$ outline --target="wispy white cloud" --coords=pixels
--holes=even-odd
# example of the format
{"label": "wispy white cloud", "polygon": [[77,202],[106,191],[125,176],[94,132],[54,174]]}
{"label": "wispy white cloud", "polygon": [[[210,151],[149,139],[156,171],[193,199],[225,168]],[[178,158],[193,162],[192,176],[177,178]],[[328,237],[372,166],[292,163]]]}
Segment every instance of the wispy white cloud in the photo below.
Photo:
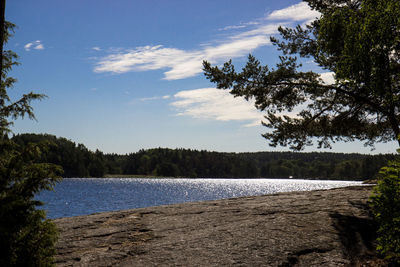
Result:
{"label": "wispy white cloud", "polygon": [[255,25],[259,25],[261,23],[258,21],[250,21],[252,22],[241,23],[238,25],[234,25],[226,26],[222,28],[219,29],[219,31],[225,31],[241,29],[251,26]]}
{"label": "wispy white cloud", "polygon": [[[264,19],[247,23],[243,23],[237,26],[226,26],[224,30],[241,29],[248,26],[252,28],[238,33],[232,34],[223,40],[218,42],[212,42],[197,49],[189,50],[184,50],[177,48],[165,47],[161,45],[137,47],[132,49],[115,52],[98,60],[94,67],[94,71],[99,73],[104,72],[119,73],[123,73],[131,71],[145,71],[152,70],[167,69],[164,73],[164,79],[169,80],[173,80],[182,79],[194,76],[202,72],[202,61],[206,60],[215,64],[219,64],[231,58],[236,58],[244,56],[256,49],[270,44],[269,36],[277,33],[277,29],[279,25],[284,25],[295,22],[303,22],[314,18],[319,14],[313,11],[304,3],[300,3],[284,9],[277,10],[267,15]],[[281,20],[285,20],[284,24]]]}
{"label": "wispy white cloud", "polygon": [[24,46],[24,47],[26,51],[30,51],[30,50],[33,45],[33,43],[29,43]]}
{"label": "wispy white cloud", "polygon": [[253,29],[231,36],[230,39],[234,40],[238,39],[240,40],[248,38],[251,38],[252,36],[257,37],[266,37],[269,39],[268,37],[273,34],[277,33],[277,29],[282,23],[279,24],[275,23],[269,23],[271,24],[261,25]]}
{"label": "wispy white cloud", "polygon": [[245,28],[248,26],[244,25],[233,25],[231,26],[225,26],[224,28],[218,29],[221,31],[232,30]]}
{"label": "wispy white cloud", "polygon": [[235,40],[214,46],[206,46],[199,50],[187,51],[175,48],[166,48],[161,45],[140,47],[108,56],[101,59],[96,65],[94,71],[97,72],[103,72],[124,73],[130,71],[139,71],[154,70],[167,68],[171,69],[164,73],[166,80],[176,80],[194,76],[202,72],[202,61],[207,60],[216,63],[226,59],[238,57],[246,55],[251,51],[263,45],[269,44],[269,40],[267,36],[257,35]]}
{"label": "wispy white cloud", "polygon": [[30,51],[32,49],[39,50],[43,50],[44,48],[44,46],[40,40],[36,40],[36,41],[28,43],[24,46],[24,48],[26,51]]}
{"label": "wispy white cloud", "polygon": [[290,6],[286,8],[274,11],[267,15],[267,20],[273,20],[294,21],[308,21],[313,20],[321,15],[320,14],[320,13],[316,11],[311,9],[306,2],[301,2],[297,4]]}
{"label": "wispy white cloud", "polygon": [[202,58],[200,53],[195,51],[186,51],[174,48],[166,48],[160,45],[156,46],[146,46],[110,55],[104,58],[99,62],[97,64],[95,68],[95,72],[107,72],[122,73],[130,71],[138,71],[153,70],[165,68],[171,68],[171,70],[165,73],[165,78],[171,80],[194,75],[201,71]]}
{"label": "wispy white cloud", "polygon": [[261,112],[256,109],[253,101],[247,101],[242,98],[236,98],[227,91],[214,88],[202,88],[200,89],[180,91],[174,95],[173,100],[170,104],[178,110],[178,115],[185,116],[190,116],[194,118],[209,119],[221,121],[243,121],[245,126],[253,126],[260,125],[263,117]]}
{"label": "wispy white cloud", "polygon": [[[203,88],[199,89],[180,91],[171,97],[172,101],[170,105],[177,109],[177,115],[182,116],[189,116],[198,119],[207,119],[221,121],[238,121],[243,122],[243,127],[252,127],[261,125],[261,121],[265,121],[264,112],[257,110],[253,98],[247,101],[241,97],[235,97],[228,92],[230,91],[214,88]],[[299,114],[298,113],[306,107],[308,103],[306,103],[292,111],[286,111],[275,114],[280,117],[287,116],[293,118],[298,118]],[[330,81],[330,73],[322,76],[323,78],[327,78],[326,82]]]}
{"label": "wispy white cloud", "polygon": [[92,50],[99,51],[103,50],[99,47],[97,46],[93,47],[92,46]]}
{"label": "wispy white cloud", "polygon": [[235,40],[218,45],[219,46],[208,47],[204,49],[204,53],[206,58],[211,61],[218,61],[222,59],[226,60],[232,57],[239,57],[243,56],[247,54],[251,51],[261,46],[266,45],[270,43],[269,37],[263,34],[258,34],[253,36],[246,36],[246,38],[235,38]]}
{"label": "wispy white cloud", "polygon": [[168,95],[163,95],[165,96],[157,96],[142,98],[138,99],[143,102],[146,101],[150,101],[163,99],[166,100],[164,99],[168,99],[172,96]]}
{"label": "wispy white cloud", "polygon": [[43,50],[44,48],[43,44],[39,44],[35,46],[34,49],[39,50]]}

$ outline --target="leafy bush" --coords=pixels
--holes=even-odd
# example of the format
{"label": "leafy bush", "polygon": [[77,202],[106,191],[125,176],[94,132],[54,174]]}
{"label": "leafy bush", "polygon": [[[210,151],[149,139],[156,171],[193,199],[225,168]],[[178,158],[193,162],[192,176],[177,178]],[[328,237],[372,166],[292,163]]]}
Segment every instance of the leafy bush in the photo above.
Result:
{"label": "leafy bush", "polygon": [[374,192],[371,198],[371,206],[375,219],[379,226],[377,242],[377,250],[383,255],[400,263],[400,159],[388,162],[388,166],[381,168],[381,169],[378,175],[378,185],[374,188]]}

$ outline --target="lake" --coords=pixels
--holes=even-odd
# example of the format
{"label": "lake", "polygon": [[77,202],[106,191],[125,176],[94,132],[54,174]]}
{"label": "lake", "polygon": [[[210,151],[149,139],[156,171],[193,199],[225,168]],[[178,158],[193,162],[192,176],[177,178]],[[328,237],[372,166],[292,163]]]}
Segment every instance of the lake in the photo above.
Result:
{"label": "lake", "polygon": [[188,202],[224,199],[245,196],[263,195],[280,192],[303,191],[334,188],[361,184],[360,182],[350,181],[336,181],[285,179],[165,179],[134,178],[67,178],[57,184],[54,191],[43,191],[35,198],[44,202],[43,209],[47,210],[47,218],[54,218],[91,214],[98,212],[121,210]]}

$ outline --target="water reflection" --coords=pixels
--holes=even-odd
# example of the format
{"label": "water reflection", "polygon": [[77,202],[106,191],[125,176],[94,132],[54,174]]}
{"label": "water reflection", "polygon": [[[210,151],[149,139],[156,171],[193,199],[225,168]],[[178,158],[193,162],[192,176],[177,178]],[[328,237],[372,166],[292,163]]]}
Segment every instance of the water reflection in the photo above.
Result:
{"label": "water reflection", "polygon": [[187,202],[223,199],[244,196],[262,195],[280,192],[318,190],[354,185],[360,185],[360,182],[346,181],[333,181],[282,179],[164,179],[116,178],[108,179],[74,178],[72,179],[65,179],[56,186],[54,191],[44,191],[36,198],[46,203],[44,207],[48,212],[48,217],[53,218],[82,215],[98,212],[128,209]]}

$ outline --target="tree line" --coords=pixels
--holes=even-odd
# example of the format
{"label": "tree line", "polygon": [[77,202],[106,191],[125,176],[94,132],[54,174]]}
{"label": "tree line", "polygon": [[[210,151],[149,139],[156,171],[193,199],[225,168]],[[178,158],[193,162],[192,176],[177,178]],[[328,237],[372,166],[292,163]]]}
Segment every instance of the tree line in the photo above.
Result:
{"label": "tree line", "polygon": [[48,143],[48,149],[43,152],[39,161],[51,163],[62,166],[64,170],[63,177],[103,177],[107,175],[134,175],[170,177],[209,178],[280,178],[333,179],[364,180],[374,178],[380,168],[396,156],[393,154],[385,154],[375,155],[316,152],[303,153],[299,152],[265,152],[243,153],[232,153],[212,152],[203,150],[159,148],[143,150],[133,153],[123,155],[113,154],[105,154],[99,150],[91,151],[82,144],[77,144],[67,139],[47,134],[20,134],[12,137],[13,141],[22,147],[32,143]]}

